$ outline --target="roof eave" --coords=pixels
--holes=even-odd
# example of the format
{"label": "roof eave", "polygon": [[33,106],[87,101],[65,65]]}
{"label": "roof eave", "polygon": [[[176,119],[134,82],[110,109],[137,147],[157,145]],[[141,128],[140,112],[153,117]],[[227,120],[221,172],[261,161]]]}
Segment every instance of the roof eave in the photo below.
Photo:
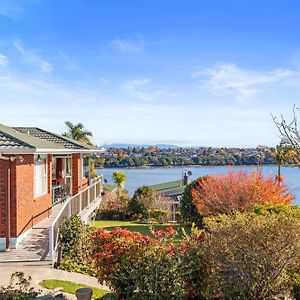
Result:
{"label": "roof eave", "polygon": [[12,149],[6,148],[8,149],[1,149],[0,147],[0,153],[5,154],[63,154],[82,153],[100,153],[104,151],[100,149],[92,149],[94,150],[86,149],[65,149],[67,148],[58,149],[37,148],[19,149]]}
{"label": "roof eave", "polygon": [[81,153],[100,153],[104,151],[100,149],[68,149],[64,148],[60,149],[53,149],[37,148],[35,152],[35,153],[48,154],[64,154]]}
{"label": "roof eave", "polygon": [[35,148],[22,149],[18,149],[8,148],[6,149],[0,148],[0,153],[3,154],[31,154],[35,153]]}

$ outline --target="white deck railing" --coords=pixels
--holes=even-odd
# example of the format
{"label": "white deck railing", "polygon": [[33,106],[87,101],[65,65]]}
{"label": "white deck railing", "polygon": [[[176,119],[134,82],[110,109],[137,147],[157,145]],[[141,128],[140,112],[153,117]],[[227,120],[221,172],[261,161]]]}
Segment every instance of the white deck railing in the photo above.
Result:
{"label": "white deck railing", "polygon": [[68,219],[73,215],[79,215],[85,209],[89,207],[91,203],[100,198],[103,186],[103,177],[99,176],[91,181],[91,185],[77,194],[69,198],[67,198],[60,211],[52,223],[49,227],[49,257],[52,261],[54,258],[54,256],[57,250],[59,238],[59,233],[60,227],[66,219]]}

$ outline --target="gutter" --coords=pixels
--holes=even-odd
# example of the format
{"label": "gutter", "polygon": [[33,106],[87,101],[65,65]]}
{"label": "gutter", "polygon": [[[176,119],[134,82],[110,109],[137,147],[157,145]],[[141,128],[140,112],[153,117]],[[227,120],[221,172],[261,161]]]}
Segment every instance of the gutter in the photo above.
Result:
{"label": "gutter", "polygon": [[83,153],[102,153],[105,151],[101,149],[54,149],[38,148],[34,148],[32,149],[1,149],[0,154],[0,160],[2,154],[12,154],[10,155],[19,154],[64,154]]}
{"label": "gutter", "polygon": [[2,155],[2,152],[0,152],[0,159],[5,160],[9,160],[9,158]]}

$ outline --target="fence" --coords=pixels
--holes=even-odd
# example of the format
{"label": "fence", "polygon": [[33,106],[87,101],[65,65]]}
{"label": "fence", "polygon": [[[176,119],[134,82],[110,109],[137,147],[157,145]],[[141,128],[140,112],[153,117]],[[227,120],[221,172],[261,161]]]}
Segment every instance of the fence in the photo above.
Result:
{"label": "fence", "polygon": [[81,191],[77,194],[67,199],[58,215],[56,217],[53,222],[49,227],[49,256],[52,261],[57,250],[58,245],[59,231],[60,227],[66,219],[70,218],[73,214],[78,215],[86,208],[88,208],[91,203],[101,197],[101,193],[103,184],[103,180],[102,176],[100,176],[95,178],[87,188]]}

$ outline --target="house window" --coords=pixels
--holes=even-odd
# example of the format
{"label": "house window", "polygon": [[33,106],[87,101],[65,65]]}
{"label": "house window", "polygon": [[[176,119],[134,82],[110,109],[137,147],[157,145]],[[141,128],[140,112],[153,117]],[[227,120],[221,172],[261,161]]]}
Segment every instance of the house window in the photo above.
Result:
{"label": "house window", "polygon": [[48,186],[47,157],[46,155],[35,155],[34,158],[34,196],[37,197],[47,193],[48,191]]}

